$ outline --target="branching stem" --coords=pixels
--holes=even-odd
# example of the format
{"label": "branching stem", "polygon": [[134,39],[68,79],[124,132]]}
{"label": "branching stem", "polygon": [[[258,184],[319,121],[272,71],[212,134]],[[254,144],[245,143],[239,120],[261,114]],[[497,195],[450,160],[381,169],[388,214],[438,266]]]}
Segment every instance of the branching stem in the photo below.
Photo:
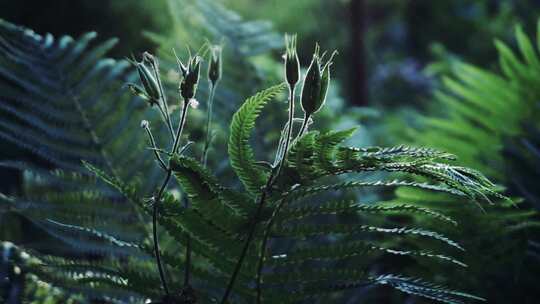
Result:
{"label": "branching stem", "polygon": [[278,154],[278,157],[280,157],[280,161],[277,170],[276,177],[279,176],[282,167],[287,157],[290,141],[292,136],[294,117],[294,95],[295,87],[296,86],[293,85],[289,86],[289,110],[288,125],[287,136],[284,145],[283,153],[281,157]]}
{"label": "branching stem", "polygon": [[173,142],[176,140],[172,124],[168,107],[168,104],[166,96],[164,93],[164,89],[162,83],[159,73],[158,64],[157,66],[156,62],[152,61],[152,66],[154,71],[155,77],[157,80],[160,93],[160,97],[163,104],[163,108],[158,104],[159,109],[163,116],[166,124],[168,128],[171,133],[172,140]]}
{"label": "branching stem", "polygon": [[[277,168],[273,168],[263,189],[258,202],[256,211],[251,223],[249,232],[243,248],[232,275],[224,295],[221,301],[221,304],[226,304],[235,282],[236,278],[240,270],[252,240],[262,211],[267,197],[272,186],[275,181],[274,177],[278,176],[281,168],[286,158],[291,137],[294,118],[294,85],[289,87],[289,114],[287,136],[280,163]],[[258,299],[260,298],[260,294],[258,292]],[[279,149],[277,153],[280,153]],[[279,158],[279,155],[275,156]]]}
{"label": "branching stem", "polygon": [[180,138],[182,134],[185,123],[186,118],[188,109],[189,108],[189,104],[190,100],[184,99],[183,106],[180,118],[180,123],[179,123],[177,131],[176,136],[171,152],[174,156],[178,148],[180,140]]}
{"label": "branching stem", "polygon": [[213,111],[213,105],[215,93],[215,85],[213,85],[211,81],[210,84],[210,93],[207,105],[207,111],[206,130],[205,141],[202,154],[202,163],[204,167],[206,167],[207,161],[208,151],[210,146],[211,140],[211,127]]}
{"label": "branching stem", "polygon": [[153,204],[152,226],[153,234],[154,251],[155,255],[161,282],[163,288],[166,294],[169,295],[169,292],[164,273],[163,266],[161,261],[157,228],[158,206],[160,202],[164,192],[167,186],[172,174],[172,170],[168,168],[166,177],[157,195]]}
{"label": "branching stem", "polygon": [[243,261],[246,255],[254,235],[256,226],[266,200],[269,191],[274,180],[274,174],[276,171],[274,169],[268,178],[266,185],[263,188],[261,195],[258,202],[256,211],[251,223],[249,233],[243,248],[232,275],[224,295],[220,303],[222,304],[226,304],[231,291],[233,287],[237,276],[243,263]]}
{"label": "branching stem", "polygon": [[145,127],[145,131],[147,132],[150,142],[151,143],[153,152],[160,166],[163,170],[167,171],[168,169],[166,165],[161,157],[159,153],[159,149],[157,147],[154,137],[149,128],[150,127]]}
{"label": "branching stem", "polygon": [[[210,81],[210,91],[209,98],[207,102],[207,110],[206,133],[205,140],[203,150],[201,156],[201,162],[205,168],[207,164],[207,156],[211,141],[210,135],[211,131],[212,111],[215,92],[215,86]],[[188,287],[190,284],[191,260],[192,253],[191,244],[191,237],[186,234],[186,246],[184,278],[184,287]],[[187,208],[187,202],[186,205]]]}

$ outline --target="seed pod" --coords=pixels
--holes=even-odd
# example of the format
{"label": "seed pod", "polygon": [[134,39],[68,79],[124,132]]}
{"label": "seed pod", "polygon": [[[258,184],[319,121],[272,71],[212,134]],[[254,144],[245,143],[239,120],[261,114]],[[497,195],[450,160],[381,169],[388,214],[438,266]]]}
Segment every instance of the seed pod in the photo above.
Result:
{"label": "seed pod", "polygon": [[139,97],[145,100],[152,106],[155,104],[157,104],[157,100],[150,98],[143,88],[133,83],[128,83],[127,85],[130,90],[134,95]]}
{"label": "seed pod", "polygon": [[141,62],[136,64],[137,70],[139,74],[140,79],[146,93],[150,98],[156,101],[160,99],[159,86],[157,81],[152,73],[146,66],[146,65]]}
{"label": "seed pod", "polygon": [[[330,68],[333,62],[333,59],[337,52],[333,52],[329,59],[323,67],[321,72],[321,64],[322,58],[319,57],[319,50],[317,45],[312,62],[308,70],[303,86],[301,100],[303,109],[307,117],[308,117],[317,112],[321,109],[325,102],[330,82]],[[322,56],[324,59],[326,52]]]}
{"label": "seed pod", "polygon": [[285,77],[287,82],[291,88],[295,86],[299,80],[300,76],[300,65],[297,53],[296,46],[296,35],[291,36],[287,35],[285,36],[286,48],[286,52],[284,56],[285,62],[284,69],[285,67]]}
{"label": "seed pod", "polygon": [[208,72],[208,78],[211,82],[214,87],[221,78],[222,74],[222,59],[221,61],[222,53],[222,48],[219,46],[215,46],[211,48],[211,49],[209,65]]}
{"label": "seed pod", "polygon": [[301,105],[303,110],[306,114],[307,117],[319,110],[321,105],[320,103],[321,85],[322,81],[320,67],[318,51],[318,47],[317,47],[312,59],[311,63],[306,74],[303,84],[301,95]]}
{"label": "seed pod", "polygon": [[327,94],[330,82],[330,67],[331,63],[327,63],[324,67],[323,69],[321,83],[321,89],[318,104],[317,102],[318,107],[314,112],[314,113],[320,110],[324,104],[326,99]]}
{"label": "seed pod", "polygon": [[180,90],[181,96],[185,99],[192,99],[195,95],[199,79],[201,58],[198,56],[190,58],[184,77],[180,85]]}
{"label": "seed pod", "polygon": [[153,66],[156,65],[157,67],[157,62],[155,58],[152,54],[148,52],[144,52],[143,55],[143,62],[146,64],[150,64],[148,65]]}

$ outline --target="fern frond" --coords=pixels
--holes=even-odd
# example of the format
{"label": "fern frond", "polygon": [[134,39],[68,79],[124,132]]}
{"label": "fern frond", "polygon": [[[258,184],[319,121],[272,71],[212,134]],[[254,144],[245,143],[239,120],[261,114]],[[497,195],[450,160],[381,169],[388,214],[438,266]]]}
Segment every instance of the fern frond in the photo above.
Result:
{"label": "fern frond", "polygon": [[268,260],[268,265],[275,266],[286,266],[290,264],[297,264],[302,262],[315,260],[322,261],[336,262],[347,258],[368,256],[371,253],[383,253],[400,256],[421,257],[437,259],[455,264],[462,267],[467,267],[467,265],[456,259],[442,254],[438,254],[427,251],[419,250],[403,250],[383,247],[372,244],[370,242],[358,241],[352,241],[348,242],[341,242],[334,244],[310,247],[293,250],[280,254],[273,254]]}
{"label": "fern frond", "polygon": [[448,304],[465,304],[464,300],[469,300],[486,301],[485,299],[465,293],[452,290],[445,287],[425,282],[419,279],[411,278],[388,274],[374,278],[373,283],[380,285],[388,285],[403,292],[413,295],[422,297]]}
{"label": "fern frond", "polygon": [[332,202],[334,201],[324,203],[318,206],[310,206],[286,207],[285,212],[280,215],[280,221],[285,221],[293,219],[297,220],[301,220],[307,217],[322,215],[348,214],[363,213],[385,214],[386,213],[408,213],[425,215],[425,216],[455,225],[458,223],[450,217],[431,209],[410,204],[361,204],[350,201],[346,201]]}
{"label": "fern frond", "polygon": [[379,233],[386,234],[419,236],[440,241],[458,249],[464,251],[464,248],[462,247],[456,242],[439,233],[418,228],[408,228],[404,227],[398,228],[387,228],[365,225],[351,224],[353,225],[341,224],[323,224],[319,225],[311,224],[304,224],[302,225],[286,226],[276,227],[274,230],[275,234],[283,237],[294,236],[298,237],[315,236],[337,234],[344,234],[349,235],[357,233]]}
{"label": "fern frond", "polygon": [[253,151],[249,143],[250,134],[255,126],[255,121],[264,105],[278,94],[285,88],[285,84],[280,84],[260,92],[252,97],[248,98],[240,108],[234,115],[230,127],[230,134],[228,144],[228,148],[231,165],[244,185],[247,191],[254,195],[258,194],[261,188],[265,183],[267,178],[265,172],[260,169],[255,163]]}

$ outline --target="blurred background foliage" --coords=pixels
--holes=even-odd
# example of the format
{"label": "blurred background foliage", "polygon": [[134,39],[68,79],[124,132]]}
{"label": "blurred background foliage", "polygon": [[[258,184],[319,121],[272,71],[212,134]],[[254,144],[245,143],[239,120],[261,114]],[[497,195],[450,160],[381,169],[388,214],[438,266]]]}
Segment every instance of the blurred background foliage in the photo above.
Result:
{"label": "blurred background foliage", "polygon": [[[467,261],[472,275],[465,278],[441,268],[435,271],[448,273],[450,280],[489,299],[489,303],[536,303],[538,289],[533,285],[539,274],[540,243],[537,236],[538,219],[535,210],[540,209],[540,195],[537,184],[540,176],[540,128],[538,120],[540,89],[540,67],[536,51],[528,52],[524,36],[533,48],[540,44],[536,29],[540,10],[540,2],[532,0],[447,0],[441,1],[419,0],[220,0],[224,7],[238,13],[223,19],[215,18],[194,0],[175,1],[155,0],[14,1],[4,0],[0,4],[0,18],[33,29],[37,32],[78,37],[89,31],[97,31],[101,42],[116,36],[121,40],[107,55],[119,59],[148,50],[158,54],[163,61],[170,91],[174,93],[174,62],[170,51],[173,46],[184,56],[186,44],[197,49],[207,38],[225,45],[224,85],[217,90],[218,124],[226,127],[232,113],[243,99],[258,90],[281,79],[282,33],[298,33],[300,61],[307,67],[316,41],[326,49],[337,49],[339,54],[335,61],[335,73],[327,109],[316,122],[321,129],[349,127],[360,123],[361,127],[355,138],[356,146],[371,143],[383,145],[405,144],[434,147],[457,154],[462,164],[479,169],[507,189],[507,194],[519,201],[518,206],[487,207],[485,214],[470,206],[457,208],[448,197],[435,197],[423,192],[399,189],[394,193],[377,193],[378,197],[388,200],[406,199],[419,204],[444,209],[463,225],[445,233],[462,241],[471,253]],[[370,303],[421,303],[415,299],[381,293],[366,295],[361,292],[350,295],[350,304],[364,298]],[[12,194],[21,191],[22,176],[15,170],[1,169],[1,193]],[[285,114],[277,107],[262,120],[264,140],[269,146],[278,138],[277,132],[267,134],[264,129],[276,128],[275,121],[285,121]],[[44,164],[30,154],[10,145],[0,151],[0,159],[27,158],[39,165]],[[211,150],[211,167],[220,168],[222,177],[230,175],[224,151]],[[216,145],[223,146],[227,135],[224,127],[217,130]],[[195,127],[190,132],[190,139],[196,141],[203,133]],[[202,123],[204,111],[194,112],[193,119]],[[201,84],[201,99],[206,100],[207,84]],[[269,153],[263,143],[256,152],[260,154]],[[259,37],[260,32],[249,32],[254,28],[269,30]],[[238,22],[239,16],[248,21],[248,25]],[[13,238],[3,231],[2,240]],[[433,265],[425,265],[425,271],[433,270]],[[495,38],[504,43],[494,46]]]}

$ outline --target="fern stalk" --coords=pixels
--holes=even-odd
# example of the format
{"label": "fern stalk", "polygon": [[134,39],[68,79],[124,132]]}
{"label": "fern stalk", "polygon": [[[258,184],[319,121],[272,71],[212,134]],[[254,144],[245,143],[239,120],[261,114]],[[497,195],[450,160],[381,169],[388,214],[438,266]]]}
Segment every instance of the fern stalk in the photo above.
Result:
{"label": "fern stalk", "polygon": [[264,264],[264,259],[270,234],[271,229],[277,216],[281,209],[284,205],[286,201],[284,198],[276,207],[264,230],[263,239],[261,243],[260,253],[258,262],[256,280],[256,284],[257,302],[258,304],[262,303],[262,271]]}
{"label": "fern stalk", "polygon": [[274,180],[274,176],[275,170],[273,170],[268,178],[267,182],[262,191],[257,207],[255,214],[253,218],[250,226],[250,230],[247,238],[245,242],[238,260],[226,290],[221,301],[221,304],[225,304],[226,303],[234,285],[238,274],[242,265],[250,244],[252,240],[255,233],[255,229],[259,218],[263,209],[269,189],[270,189]]}

